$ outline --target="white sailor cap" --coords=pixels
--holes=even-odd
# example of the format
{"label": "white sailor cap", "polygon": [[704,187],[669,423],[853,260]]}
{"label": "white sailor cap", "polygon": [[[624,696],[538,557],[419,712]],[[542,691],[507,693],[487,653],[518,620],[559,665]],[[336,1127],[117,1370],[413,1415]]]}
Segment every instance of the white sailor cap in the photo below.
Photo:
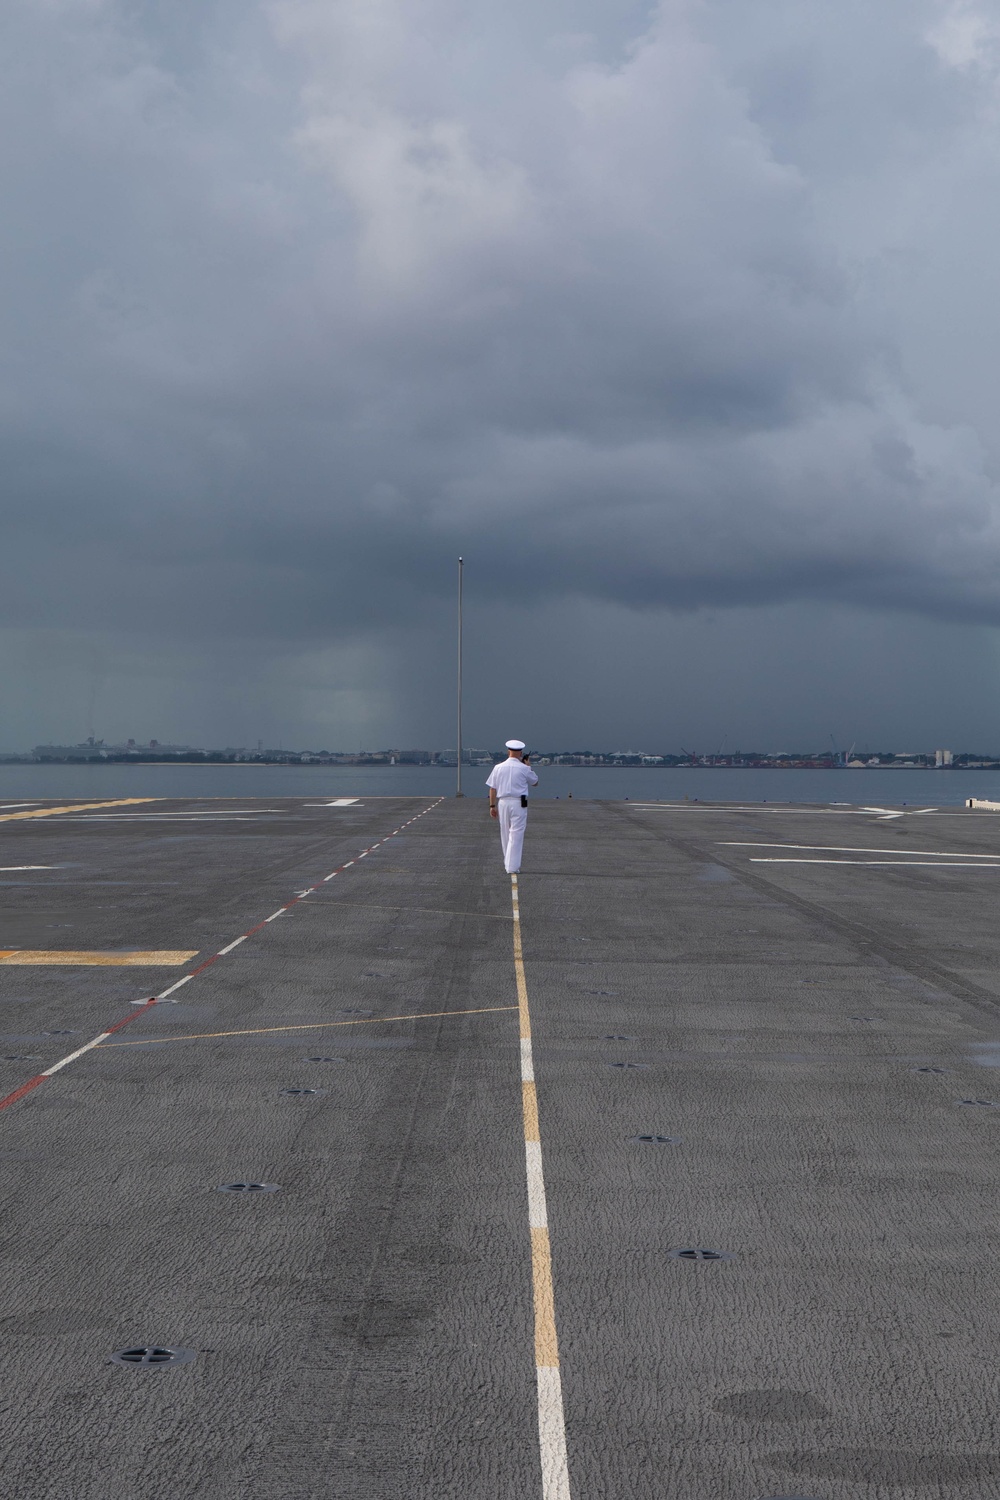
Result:
{"label": "white sailor cap", "polygon": [[526,747],[526,743],[516,739],[512,739],[505,742],[505,748],[512,750],[524,750]]}

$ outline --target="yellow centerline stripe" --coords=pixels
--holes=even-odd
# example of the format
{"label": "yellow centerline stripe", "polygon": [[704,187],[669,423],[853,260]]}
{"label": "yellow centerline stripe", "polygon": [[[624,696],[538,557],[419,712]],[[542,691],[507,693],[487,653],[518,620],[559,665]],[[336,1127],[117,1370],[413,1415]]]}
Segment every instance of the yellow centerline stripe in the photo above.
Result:
{"label": "yellow centerline stripe", "polygon": [[11,821],[23,819],[48,817],[53,815],[87,811],[98,808],[130,805],[164,799],[143,797],[62,806],[30,811],[0,814],[0,821]]}
{"label": "yellow centerline stripe", "polygon": [[534,1325],[534,1344],[538,1409],[538,1428],[543,1500],[571,1500],[555,1311],[551,1248],[548,1225],[532,1047],[530,1010],[524,965],[517,874],[511,875],[513,920],[513,952],[519,1016],[522,1078],[522,1107],[531,1248]]}
{"label": "yellow centerline stripe", "polygon": [[547,1228],[535,1228],[531,1230],[533,1280],[535,1297],[536,1329],[535,1345],[536,1366],[558,1368],[559,1363],[556,1331],[549,1234]]}
{"label": "yellow centerline stripe", "polygon": [[537,1106],[537,1097],[534,1082],[524,1081],[522,1085],[522,1100],[525,1140],[540,1144],[539,1126]]}
{"label": "yellow centerline stripe", "polygon": [[530,1042],[531,1036],[530,1014],[523,960],[523,955],[519,908],[519,900],[516,876],[512,876],[513,934],[514,962],[518,1002],[521,1038]]}
{"label": "yellow centerline stripe", "polygon": [[511,1011],[518,1007],[512,1006],[498,1006],[456,1011],[446,1011],[386,1017],[368,1017],[351,1020],[215,1032],[151,1037],[138,1040],[102,1044],[98,1050],[119,1047],[131,1047],[193,1039],[209,1039],[236,1036],[248,1036],[284,1032],[409,1021],[421,1019]]}

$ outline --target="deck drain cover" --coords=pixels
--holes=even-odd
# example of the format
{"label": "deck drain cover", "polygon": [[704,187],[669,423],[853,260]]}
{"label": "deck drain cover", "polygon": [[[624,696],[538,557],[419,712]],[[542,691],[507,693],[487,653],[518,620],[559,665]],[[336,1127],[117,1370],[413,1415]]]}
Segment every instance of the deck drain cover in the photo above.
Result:
{"label": "deck drain cover", "polygon": [[627,1138],[638,1143],[663,1144],[680,1144],[682,1138],[653,1134],[637,1134]]}
{"label": "deck drain cover", "polygon": [[993,1101],[988,1101],[980,1099],[964,1099],[959,1102],[961,1106],[973,1107],[996,1108],[999,1106]]}
{"label": "deck drain cover", "polygon": [[279,1185],[268,1183],[239,1181],[221,1185],[217,1190],[223,1192],[238,1194],[273,1193],[279,1191]]}
{"label": "deck drain cover", "polygon": [[712,1249],[700,1248],[680,1248],[669,1250],[669,1258],[674,1258],[692,1261],[722,1261],[734,1258],[732,1254]]}
{"label": "deck drain cover", "polygon": [[912,1070],[918,1073],[927,1074],[944,1075],[950,1070],[935,1066],[918,1066]]}
{"label": "deck drain cover", "polygon": [[281,1095],[296,1096],[310,1095],[316,1096],[325,1094],[325,1090],[313,1087],[288,1087],[280,1090]]}
{"label": "deck drain cover", "polygon": [[642,1063],[631,1061],[611,1061],[607,1065],[616,1069],[627,1070],[648,1070],[649,1064]]}
{"label": "deck drain cover", "polygon": [[183,1348],[170,1348],[162,1346],[138,1346],[115,1352],[111,1357],[112,1362],[144,1368],[161,1368],[191,1363],[195,1360],[197,1351]]}

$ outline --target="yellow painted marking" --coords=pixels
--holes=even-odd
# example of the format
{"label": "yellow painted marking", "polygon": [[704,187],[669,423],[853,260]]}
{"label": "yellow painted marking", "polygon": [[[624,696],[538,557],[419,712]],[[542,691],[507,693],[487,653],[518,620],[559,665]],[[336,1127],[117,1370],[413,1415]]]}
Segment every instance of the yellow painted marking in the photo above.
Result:
{"label": "yellow painted marking", "polygon": [[[538,1399],[538,1433],[542,1483],[542,1500],[571,1500],[556,1325],[550,1236],[547,1228],[533,1223],[530,1228],[531,1242],[535,1362]],[[529,1210],[529,1216],[546,1214],[538,1110],[531,1045],[530,1011],[523,958],[517,876],[512,874],[513,950],[521,1039],[522,1103]]]}
{"label": "yellow painted marking", "polygon": [[182,1040],[222,1038],[232,1036],[248,1036],[283,1032],[399,1022],[441,1017],[491,1013],[516,1010],[516,1006],[503,1006],[386,1017],[372,1017],[343,1021],[312,1023],[219,1032],[149,1037],[139,1040],[102,1044],[102,1048],[110,1047],[143,1046],[153,1043],[173,1042]]}
{"label": "yellow painted marking", "polygon": [[522,1039],[530,1040],[531,1034],[529,1004],[524,969],[516,874],[512,879],[513,898],[512,896],[514,926],[513,933],[514,960],[520,1024],[520,1035]]}
{"label": "yellow painted marking", "polygon": [[558,1367],[559,1363],[555,1319],[549,1234],[547,1228],[535,1228],[531,1230],[533,1275],[535,1310],[535,1351],[536,1365],[546,1367]]}
{"label": "yellow painted marking", "polygon": [[534,1082],[522,1082],[522,1099],[525,1141],[540,1142],[536,1091]]}
{"label": "yellow painted marking", "polygon": [[82,812],[99,808],[130,805],[164,799],[154,798],[129,798],[109,801],[45,808],[37,810],[0,814],[0,821],[10,821],[23,819],[48,817],[60,814]]}
{"label": "yellow painted marking", "polygon": [[45,950],[0,950],[0,964],[13,965],[125,966],[177,966],[185,964],[197,956],[198,951],[156,950],[121,953],[89,951]]}

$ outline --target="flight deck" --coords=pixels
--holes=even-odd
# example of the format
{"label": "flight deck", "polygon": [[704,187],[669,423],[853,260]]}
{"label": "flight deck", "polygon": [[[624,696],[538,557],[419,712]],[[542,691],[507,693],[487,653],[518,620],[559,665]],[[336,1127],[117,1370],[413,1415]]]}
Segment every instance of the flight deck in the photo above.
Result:
{"label": "flight deck", "polygon": [[1000,1496],[1000,924],[1000,814],[956,809],[534,800],[518,879],[505,875],[485,798],[296,798],[17,803],[0,808],[0,1330],[0,1495],[5,1500],[463,1500],[983,1500]]}

